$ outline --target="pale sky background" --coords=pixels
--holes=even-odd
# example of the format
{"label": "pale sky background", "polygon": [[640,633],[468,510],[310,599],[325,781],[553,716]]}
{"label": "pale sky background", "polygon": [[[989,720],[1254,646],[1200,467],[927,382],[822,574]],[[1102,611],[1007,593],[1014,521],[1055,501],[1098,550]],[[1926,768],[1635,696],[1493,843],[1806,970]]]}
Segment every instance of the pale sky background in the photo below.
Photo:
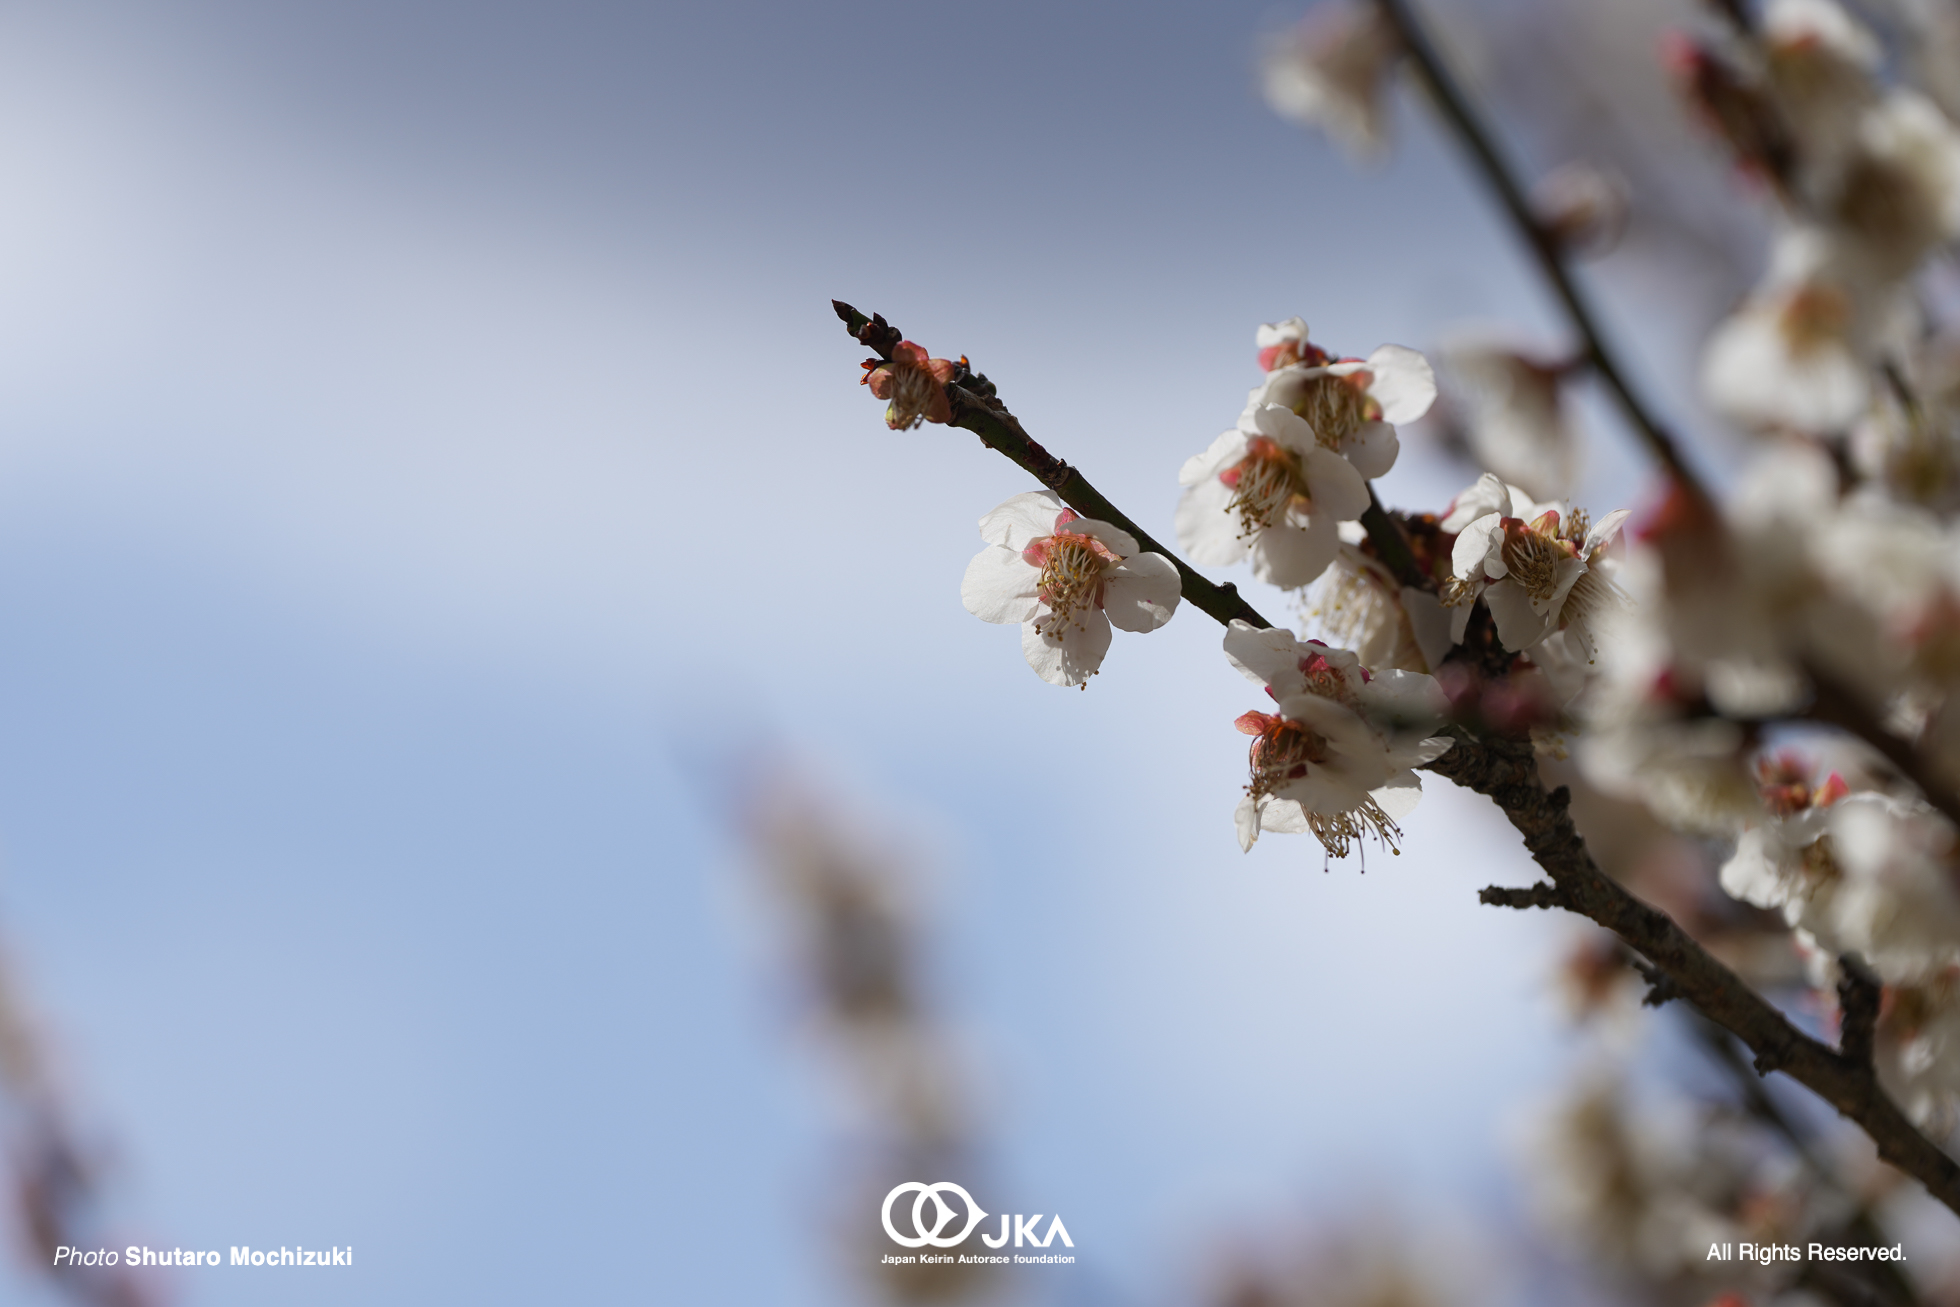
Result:
{"label": "pale sky background", "polygon": [[[1400,857],[1323,873],[1316,845],[1275,836],[1245,858],[1231,839],[1245,744],[1230,721],[1256,701],[1195,609],[1150,638],[1121,637],[1087,693],[1047,687],[957,596],[981,515],[1028,480],[961,431],[887,432],[828,300],[881,311],[936,353],[972,356],[1036,435],[1167,540],[1178,465],[1233,421],[1254,379],[1253,327],[1298,312],[1344,353],[1432,338],[1458,318],[1553,322],[1478,193],[1412,113],[1395,157],[1365,172],[1265,112],[1252,89],[1256,37],[1292,15],[1260,4],[791,5],[60,3],[0,4],[0,923],[94,1133],[112,1150],[118,1243],[355,1245],[351,1272],[186,1272],[173,1282],[183,1305],[621,1302],[828,1304],[851,1300],[821,1233],[840,1196],[820,1067],[788,1037],[779,970],[742,905],[740,856],[697,777],[706,759],[798,757],[926,841],[937,857],[934,978],[979,1055],[1004,1210],[1063,1213],[1081,1263],[1041,1281],[1065,1303],[1169,1302],[1217,1236],[1379,1193],[1501,1227],[1516,1223],[1507,1124],[1555,1080],[1567,1037],[1546,983],[1561,922],[1479,908],[1475,889],[1531,871],[1496,811],[1433,780]],[[1383,487],[1389,502],[1440,509],[1465,478],[1414,449]],[[1596,450],[1591,485],[1631,501],[1642,475],[1628,456]],[[50,1303],[8,1268],[0,1298]]]}

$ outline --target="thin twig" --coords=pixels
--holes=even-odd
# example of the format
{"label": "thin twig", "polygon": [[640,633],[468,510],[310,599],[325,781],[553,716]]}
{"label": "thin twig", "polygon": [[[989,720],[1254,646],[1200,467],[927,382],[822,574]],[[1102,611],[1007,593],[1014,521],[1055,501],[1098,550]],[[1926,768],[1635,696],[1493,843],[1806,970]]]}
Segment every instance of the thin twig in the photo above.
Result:
{"label": "thin twig", "polygon": [[1456,133],[1514,223],[1582,339],[1586,360],[1612,393],[1638,436],[1684,490],[1705,502],[1712,502],[1697,473],[1686,463],[1674,439],[1636,393],[1606,343],[1591,306],[1569,270],[1559,240],[1538,219],[1524,189],[1500,154],[1494,137],[1462,93],[1406,0],[1377,0],[1440,112]]}
{"label": "thin twig", "polygon": [[[1142,551],[1162,554],[1178,568],[1183,598],[1225,625],[1236,618],[1265,629],[1273,625],[1239,595],[1234,584],[1215,584],[1199,574],[1114,506],[1076,468],[1053,455],[1027,435],[1017,418],[991,394],[991,384],[975,388],[956,383],[947,387],[952,406],[952,424],[976,433],[984,445],[1005,455],[1083,516],[1116,525],[1136,538]],[[879,315],[868,317],[842,301],[833,301],[834,309],[854,338],[888,360],[902,336]]]}

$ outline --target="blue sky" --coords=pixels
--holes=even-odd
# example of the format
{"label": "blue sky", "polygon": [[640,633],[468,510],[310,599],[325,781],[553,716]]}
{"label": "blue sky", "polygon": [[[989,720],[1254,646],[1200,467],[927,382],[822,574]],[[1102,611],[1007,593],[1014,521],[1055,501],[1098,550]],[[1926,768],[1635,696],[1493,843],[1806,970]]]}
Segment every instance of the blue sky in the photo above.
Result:
{"label": "blue sky", "polygon": [[[1555,1073],[1562,1027],[1544,990],[1557,923],[1477,908],[1476,887],[1527,875],[1518,842],[1480,800],[1431,788],[1400,858],[1321,875],[1318,849],[1274,838],[1243,858],[1230,837],[1249,694],[1195,610],[1150,639],[1122,638],[1088,693],[1056,691],[1022,665],[1014,633],[972,620],[957,599],[979,516],[1026,481],[962,432],[886,432],[828,299],[882,311],[937,353],[971,355],[1036,434],[1166,539],[1178,465],[1233,420],[1254,377],[1252,328],[1298,311],[1337,349],[1426,344],[1457,318],[1551,321],[1474,189],[1417,120],[1389,162],[1362,172],[1265,113],[1251,87],[1257,35],[1287,17],[1260,5],[722,6],[64,3],[0,13],[0,921],[112,1168],[120,1227],[160,1245],[355,1244],[358,1269],[270,1286],[240,1270],[180,1277],[184,1304],[621,1301],[824,1303],[846,1300],[819,1232],[838,1139],[816,1064],[790,1040],[725,825],[693,774],[700,758],[800,758],[925,840],[937,858],[934,974],[977,1054],[1002,1185],[1066,1219],[1083,1254],[1069,1300],[1154,1302],[1218,1232],[1368,1190],[1446,1208],[1503,1207],[1503,1123]],[[1440,508],[1465,477],[1414,450],[1384,486],[1390,502]],[[1593,476],[1615,492],[1639,486],[1636,466],[1603,450]]]}

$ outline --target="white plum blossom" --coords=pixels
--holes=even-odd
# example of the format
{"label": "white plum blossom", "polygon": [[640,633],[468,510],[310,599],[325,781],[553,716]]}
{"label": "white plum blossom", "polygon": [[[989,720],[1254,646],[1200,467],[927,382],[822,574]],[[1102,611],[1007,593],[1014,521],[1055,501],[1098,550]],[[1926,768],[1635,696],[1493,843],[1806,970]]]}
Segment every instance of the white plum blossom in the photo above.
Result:
{"label": "white plum blossom", "polygon": [[1242,420],[1272,404],[1283,406],[1305,419],[1320,444],[1348,459],[1366,480],[1381,477],[1393,467],[1400,449],[1395,426],[1415,421],[1427,412],[1437,395],[1434,374],[1425,356],[1414,350],[1392,344],[1380,346],[1366,358],[1334,359],[1305,340],[1305,324],[1297,317],[1286,324],[1270,324],[1260,330],[1262,343],[1268,332],[1298,324],[1299,339],[1278,341],[1270,352],[1262,344],[1261,363],[1269,369],[1265,380],[1250,392]]}
{"label": "white plum blossom", "polygon": [[1339,522],[1358,520],[1371,502],[1365,481],[1350,462],[1322,445],[1306,421],[1284,406],[1268,405],[1241,418],[1238,427],[1219,436],[1207,451],[1187,461],[1179,476],[1185,489],[1174,519],[1179,542],[1194,561],[1207,565],[1229,565],[1250,556],[1255,577],[1287,589],[1303,586],[1315,580],[1334,558],[1340,543]]}
{"label": "white plum blossom", "polygon": [[[1480,597],[1489,609],[1504,647],[1515,652],[1531,648],[1556,632],[1565,631],[1573,652],[1591,661],[1595,646],[1593,624],[1606,609],[1624,604],[1624,598],[1611,579],[1610,560],[1603,555],[1630,512],[1619,509],[1592,525],[1584,513],[1530,505],[1526,511],[1544,509],[1529,520],[1494,509],[1461,526],[1452,554],[1454,574],[1444,602],[1456,608],[1452,639],[1462,640],[1472,604]],[[1458,520],[1465,500],[1478,505],[1493,496],[1495,477],[1488,476],[1464,495],[1448,520]]]}
{"label": "white plum blossom", "polygon": [[1315,834],[1331,857],[1345,857],[1352,843],[1371,833],[1393,848],[1400,833],[1397,821],[1415,807],[1421,786],[1412,768],[1441,756],[1454,741],[1434,734],[1446,718],[1448,703],[1438,683],[1428,675],[1394,670],[1371,672],[1349,651],[1297,640],[1291,633],[1233,621],[1223,642],[1229,661],[1276,700],[1276,712],[1249,711],[1236,721],[1241,732],[1255,737],[1248,752],[1252,778],[1234,816],[1241,847],[1249,850],[1262,831]]}
{"label": "white plum blossom", "polygon": [[1315,584],[1303,613],[1332,644],[1350,649],[1369,668],[1393,668],[1426,673],[1433,671],[1450,649],[1450,614],[1432,593],[1400,583],[1386,567],[1359,547],[1366,535],[1356,523],[1342,525],[1342,542],[1333,562]]}
{"label": "white plum blossom", "polygon": [[1139,552],[1137,539],[1114,525],[1080,516],[1049,490],[1016,494],[980,520],[981,536],[989,545],[969,565],[961,588],[967,610],[989,622],[1023,624],[1023,650],[1030,666],[1045,680],[1061,686],[1084,686],[1099,668],[1111,642],[1111,625],[1130,631],[1149,632],[1169,622],[1180,600],[1180,579],[1174,564],[1161,554]]}
{"label": "white plum blossom", "polygon": [[1401,48],[1395,34],[1371,3],[1346,6],[1325,6],[1310,13],[1304,21],[1269,46],[1261,66],[1262,92],[1274,113],[1305,126],[1323,130],[1353,155],[1370,155],[1380,148],[1385,132],[1382,102],[1386,79]]}

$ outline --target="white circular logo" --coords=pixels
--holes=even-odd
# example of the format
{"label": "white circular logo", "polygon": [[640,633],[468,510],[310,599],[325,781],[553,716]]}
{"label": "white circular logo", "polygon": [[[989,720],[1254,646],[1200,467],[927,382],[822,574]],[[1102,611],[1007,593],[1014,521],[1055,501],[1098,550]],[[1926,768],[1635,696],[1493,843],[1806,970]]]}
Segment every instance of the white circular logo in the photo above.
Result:
{"label": "white circular logo", "polygon": [[[898,1185],[885,1196],[881,1209],[881,1220],[886,1233],[899,1245],[910,1248],[926,1246],[951,1247],[963,1242],[986,1214],[960,1185],[948,1182],[927,1185],[920,1182],[907,1182]],[[892,1220],[892,1207],[895,1199],[907,1192],[916,1192],[918,1196],[912,1204],[911,1221],[916,1234],[910,1237],[901,1235]],[[967,1208],[968,1220],[956,1236],[942,1236],[941,1232],[958,1214],[940,1197],[942,1192],[958,1195]],[[929,1199],[934,1207],[934,1219],[928,1229],[923,1210]]]}

